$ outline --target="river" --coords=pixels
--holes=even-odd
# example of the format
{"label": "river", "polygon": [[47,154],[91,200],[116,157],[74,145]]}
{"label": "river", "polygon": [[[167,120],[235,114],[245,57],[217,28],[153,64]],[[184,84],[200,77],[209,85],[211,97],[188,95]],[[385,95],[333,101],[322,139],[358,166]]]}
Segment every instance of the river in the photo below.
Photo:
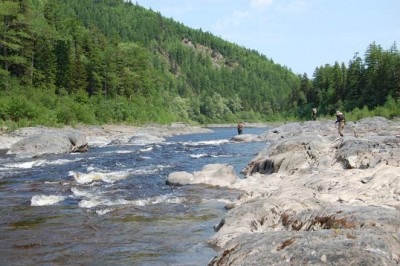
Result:
{"label": "river", "polygon": [[[89,152],[58,155],[48,155],[32,159],[18,159],[13,156],[0,155],[0,265],[206,265],[217,252],[205,242],[214,234],[213,228],[226,213],[225,205],[236,198],[240,192],[234,190],[201,186],[166,186],[166,179],[169,173],[177,171],[198,172],[204,165],[214,163],[224,163],[233,165],[237,174],[241,177],[240,170],[267,144],[262,142],[240,143],[229,141],[236,133],[236,128],[212,128],[213,133],[206,133],[174,136],[159,144],[137,145],[108,145],[89,148]],[[265,132],[267,128],[246,128],[244,133],[259,134]]]}

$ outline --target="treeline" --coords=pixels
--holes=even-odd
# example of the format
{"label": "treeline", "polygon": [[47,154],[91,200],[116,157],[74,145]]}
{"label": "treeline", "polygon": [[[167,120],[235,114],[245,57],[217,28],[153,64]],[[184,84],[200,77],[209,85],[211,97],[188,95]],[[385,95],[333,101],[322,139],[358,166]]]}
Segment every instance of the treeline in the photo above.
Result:
{"label": "treeline", "polygon": [[343,65],[325,66],[316,69],[313,79],[295,74],[289,69],[274,62],[262,54],[228,42],[207,32],[192,29],[129,1],[117,0],[2,0],[0,4],[0,123],[9,127],[27,126],[40,124],[52,126],[81,123],[89,124],[122,123],[142,124],[147,122],[166,123],[177,121],[201,123],[222,123],[244,121],[265,121],[291,119],[307,119],[312,107],[318,107],[320,114],[329,115],[338,108],[348,111],[360,108],[372,110],[388,103],[397,107],[397,111],[386,112],[389,117],[398,114],[399,94],[399,53],[395,47],[389,51],[385,51],[377,45],[373,44],[364,61],[357,56],[347,67]]}
{"label": "treeline", "polygon": [[300,118],[306,119],[311,117],[311,112],[312,108],[316,107],[321,115],[333,115],[336,109],[342,110],[349,114],[352,119],[357,120],[363,117],[377,115],[392,118],[400,115],[400,55],[395,42],[389,50],[385,50],[379,45],[372,43],[367,49],[363,59],[357,53],[351,61],[347,64],[335,62],[333,66],[329,64],[316,68],[313,75],[313,79],[309,79],[306,74],[302,76],[300,86],[295,89],[291,92],[290,98],[293,105],[293,115]]}
{"label": "treeline", "polygon": [[120,0],[6,0],[0,2],[0,95],[0,117],[3,122],[21,125],[38,124],[52,125],[82,123],[116,123],[123,122],[134,123],[183,121],[203,123],[214,122],[233,122],[239,120],[253,121],[278,118],[287,108],[287,101],[290,90],[299,80],[297,75],[255,51],[232,44],[201,30],[194,30],[141,6]]}

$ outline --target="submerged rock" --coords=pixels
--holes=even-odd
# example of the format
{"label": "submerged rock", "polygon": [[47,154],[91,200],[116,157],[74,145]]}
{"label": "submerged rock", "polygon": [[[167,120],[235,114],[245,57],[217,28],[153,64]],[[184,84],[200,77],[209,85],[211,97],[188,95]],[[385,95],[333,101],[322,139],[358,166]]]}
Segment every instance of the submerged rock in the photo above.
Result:
{"label": "submerged rock", "polygon": [[169,175],[167,179],[167,184],[174,185],[202,184],[213,186],[229,186],[234,184],[238,179],[233,167],[229,165],[223,164],[210,164],[203,167],[201,171],[196,171],[192,174],[187,172],[174,172]]}

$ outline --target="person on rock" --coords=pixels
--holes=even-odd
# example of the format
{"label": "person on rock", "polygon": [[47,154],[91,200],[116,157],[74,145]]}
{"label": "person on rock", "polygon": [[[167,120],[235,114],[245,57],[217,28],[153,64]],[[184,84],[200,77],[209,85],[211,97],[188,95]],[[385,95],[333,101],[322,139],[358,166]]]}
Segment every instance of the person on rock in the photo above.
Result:
{"label": "person on rock", "polygon": [[341,137],[343,137],[343,133],[345,122],[345,118],[343,114],[343,113],[338,110],[336,112],[336,116],[337,120],[336,120],[335,124],[339,123],[338,126],[338,132]]}
{"label": "person on rock", "polygon": [[314,107],[312,110],[312,120],[315,121],[316,121],[317,111],[316,107],[315,109]]}
{"label": "person on rock", "polygon": [[241,135],[243,131],[244,127],[244,123],[243,122],[239,122],[237,126],[238,134]]}

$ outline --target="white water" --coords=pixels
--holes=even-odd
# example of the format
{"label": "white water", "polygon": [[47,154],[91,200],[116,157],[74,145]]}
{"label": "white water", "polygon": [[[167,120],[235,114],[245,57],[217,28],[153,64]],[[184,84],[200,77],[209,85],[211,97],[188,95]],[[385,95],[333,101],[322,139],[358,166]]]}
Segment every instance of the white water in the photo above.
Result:
{"label": "white water", "polygon": [[32,197],[31,202],[31,206],[44,206],[53,205],[65,200],[66,197],[62,196],[54,195],[36,195]]}

